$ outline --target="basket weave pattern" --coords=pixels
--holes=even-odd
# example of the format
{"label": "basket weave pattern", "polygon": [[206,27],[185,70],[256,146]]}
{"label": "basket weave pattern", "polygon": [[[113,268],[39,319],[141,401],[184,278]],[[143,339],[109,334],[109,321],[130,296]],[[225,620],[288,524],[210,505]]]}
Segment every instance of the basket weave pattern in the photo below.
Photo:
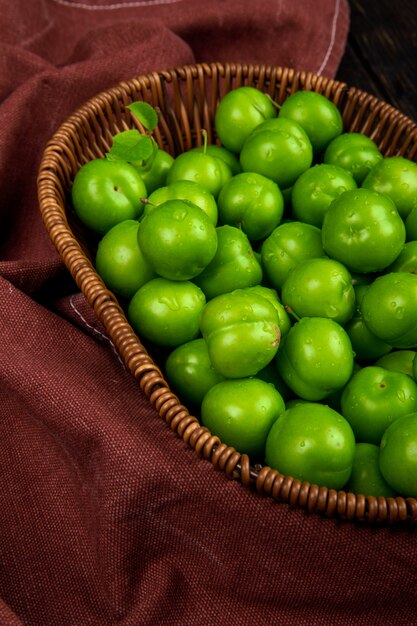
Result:
{"label": "basket weave pattern", "polygon": [[357,495],[320,487],[285,476],[268,467],[252,466],[248,457],[223,443],[200,424],[170,389],[160,369],[131,327],[122,308],[114,294],[108,290],[94,268],[95,242],[76,219],[69,201],[72,182],[79,168],[91,159],[103,157],[110,148],[113,134],[135,127],[144,130],[125,106],[141,99],[159,110],[159,124],[153,135],[159,147],[175,155],[202,143],[202,128],[207,131],[209,143],[215,143],[214,114],[218,101],[231,89],[244,85],[254,86],[268,93],[279,104],[290,94],[301,89],[313,90],[323,94],[336,104],[342,113],[345,130],[364,133],[374,140],[385,156],[403,156],[416,161],[417,149],[417,125],[391,106],[364,92],[334,80],[312,74],[275,66],[214,63],[188,66],[143,75],[124,82],[98,95],[79,108],[56,132],[46,146],[38,174],[38,196],[42,218],[51,239],[78,286],[104,326],[117,351],[153,406],[174,432],[197,453],[231,478],[239,480],[244,486],[282,502],[331,517],[372,522],[417,522],[417,500],[413,498],[388,498]]}

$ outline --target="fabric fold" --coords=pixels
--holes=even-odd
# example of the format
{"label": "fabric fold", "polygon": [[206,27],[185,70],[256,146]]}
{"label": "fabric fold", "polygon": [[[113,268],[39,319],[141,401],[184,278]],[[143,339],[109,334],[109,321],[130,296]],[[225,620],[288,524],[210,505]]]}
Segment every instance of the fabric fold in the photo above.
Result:
{"label": "fabric fold", "polygon": [[413,561],[414,530],[354,524],[296,510],[245,489],[199,457],[167,426],[124,366],[102,326],[67,271],[49,239],[38,209],[36,181],[43,150],[53,133],[75,109],[102,90],[140,74],[197,62],[222,61],[289,66],[334,77],[344,50],[350,21],[347,0],[299,0],[220,1],[43,0],[3,2],[0,13],[1,80],[0,129],[0,173],[3,181],[0,208],[0,622],[6,626],[105,626],[287,624],[408,623],[417,610],[415,591],[417,581]]}

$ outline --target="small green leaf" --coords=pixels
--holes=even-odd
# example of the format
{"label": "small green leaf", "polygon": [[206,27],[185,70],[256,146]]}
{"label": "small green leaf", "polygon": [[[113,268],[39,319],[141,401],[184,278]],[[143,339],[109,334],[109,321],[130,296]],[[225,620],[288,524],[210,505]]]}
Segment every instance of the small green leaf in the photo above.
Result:
{"label": "small green leaf", "polygon": [[113,143],[109,151],[106,155],[107,159],[111,160],[142,161],[147,159],[153,154],[153,143],[151,138],[140,133],[136,128],[132,130],[127,130],[113,136]]}
{"label": "small green leaf", "polygon": [[145,102],[134,102],[127,107],[132,113],[147,130],[151,131],[155,129],[158,123],[158,116],[155,110],[152,106]]}

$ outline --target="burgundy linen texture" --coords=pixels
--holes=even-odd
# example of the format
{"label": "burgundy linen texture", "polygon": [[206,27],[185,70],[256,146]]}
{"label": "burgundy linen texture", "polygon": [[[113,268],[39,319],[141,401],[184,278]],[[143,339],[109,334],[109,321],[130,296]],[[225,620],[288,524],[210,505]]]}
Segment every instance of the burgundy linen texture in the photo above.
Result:
{"label": "burgundy linen texture", "polygon": [[223,61],[285,65],[334,76],[344,49],[349,23],[347,0],[193,1],[189,0],[145,1],[0,0],[0,292],[0,624],[6,626],[221,625],[412,624],[417,622],[416,529],[404,527],[373,527],[310,515],[249,492],[198,457],[164,423],[121,362],[103,328],[73,282],[50,241],[38,211],[36,175],[45,143],[73,110],[100,91],[141,73],[202,61]]}

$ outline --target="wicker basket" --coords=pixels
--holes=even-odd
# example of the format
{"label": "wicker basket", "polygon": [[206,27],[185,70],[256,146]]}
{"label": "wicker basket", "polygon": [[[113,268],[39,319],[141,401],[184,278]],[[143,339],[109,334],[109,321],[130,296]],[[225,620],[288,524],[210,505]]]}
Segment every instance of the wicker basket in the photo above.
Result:
{"label": "wicker basket", "polygon": [[239,480],[243,486],[290,505],[330,517],[373,522],[417,522],[417,500],[413,498],[391,498],[363,496],[334,490],[293,479],[267,467],[252,466],[248,457],[223,443],[198,422],[170,389],[159,368],[127,321],[124,310],[113,293],[108,290],[94,269],[94,240],[77,221],[69,203],[69,194],[74,176],[82,165],[93,158],[102,157],[109,148],[114,134],[137,125],[126,106],[133,101],[144,100],[160,110],[160,121],[154,135],[159,146],[174,155],[202,143],[202,129],[206,129],[209,142],[215,142],[213,119],[217,103],[226,92],[241,85],[252,85],[268,93],[280,104],[293,91],[306,89],[322,93],[336,104],[342,113],[346,130],[364,133],[373,139],[385,156],[401,155],[415,161],[417,152],[417,125],[397,110],[367,93],[334,80],[312,74],[274,66],[213,63],[181,67],[143,75],[121,83],[91,99],[70,116],[53,136],[45,148],[38,176],[38,194],[41,214],[51,239],[80,289],[102,323],[129,371],[135,378],[151,403],[173,431],[200,456],[213,464],[228,477]]}

